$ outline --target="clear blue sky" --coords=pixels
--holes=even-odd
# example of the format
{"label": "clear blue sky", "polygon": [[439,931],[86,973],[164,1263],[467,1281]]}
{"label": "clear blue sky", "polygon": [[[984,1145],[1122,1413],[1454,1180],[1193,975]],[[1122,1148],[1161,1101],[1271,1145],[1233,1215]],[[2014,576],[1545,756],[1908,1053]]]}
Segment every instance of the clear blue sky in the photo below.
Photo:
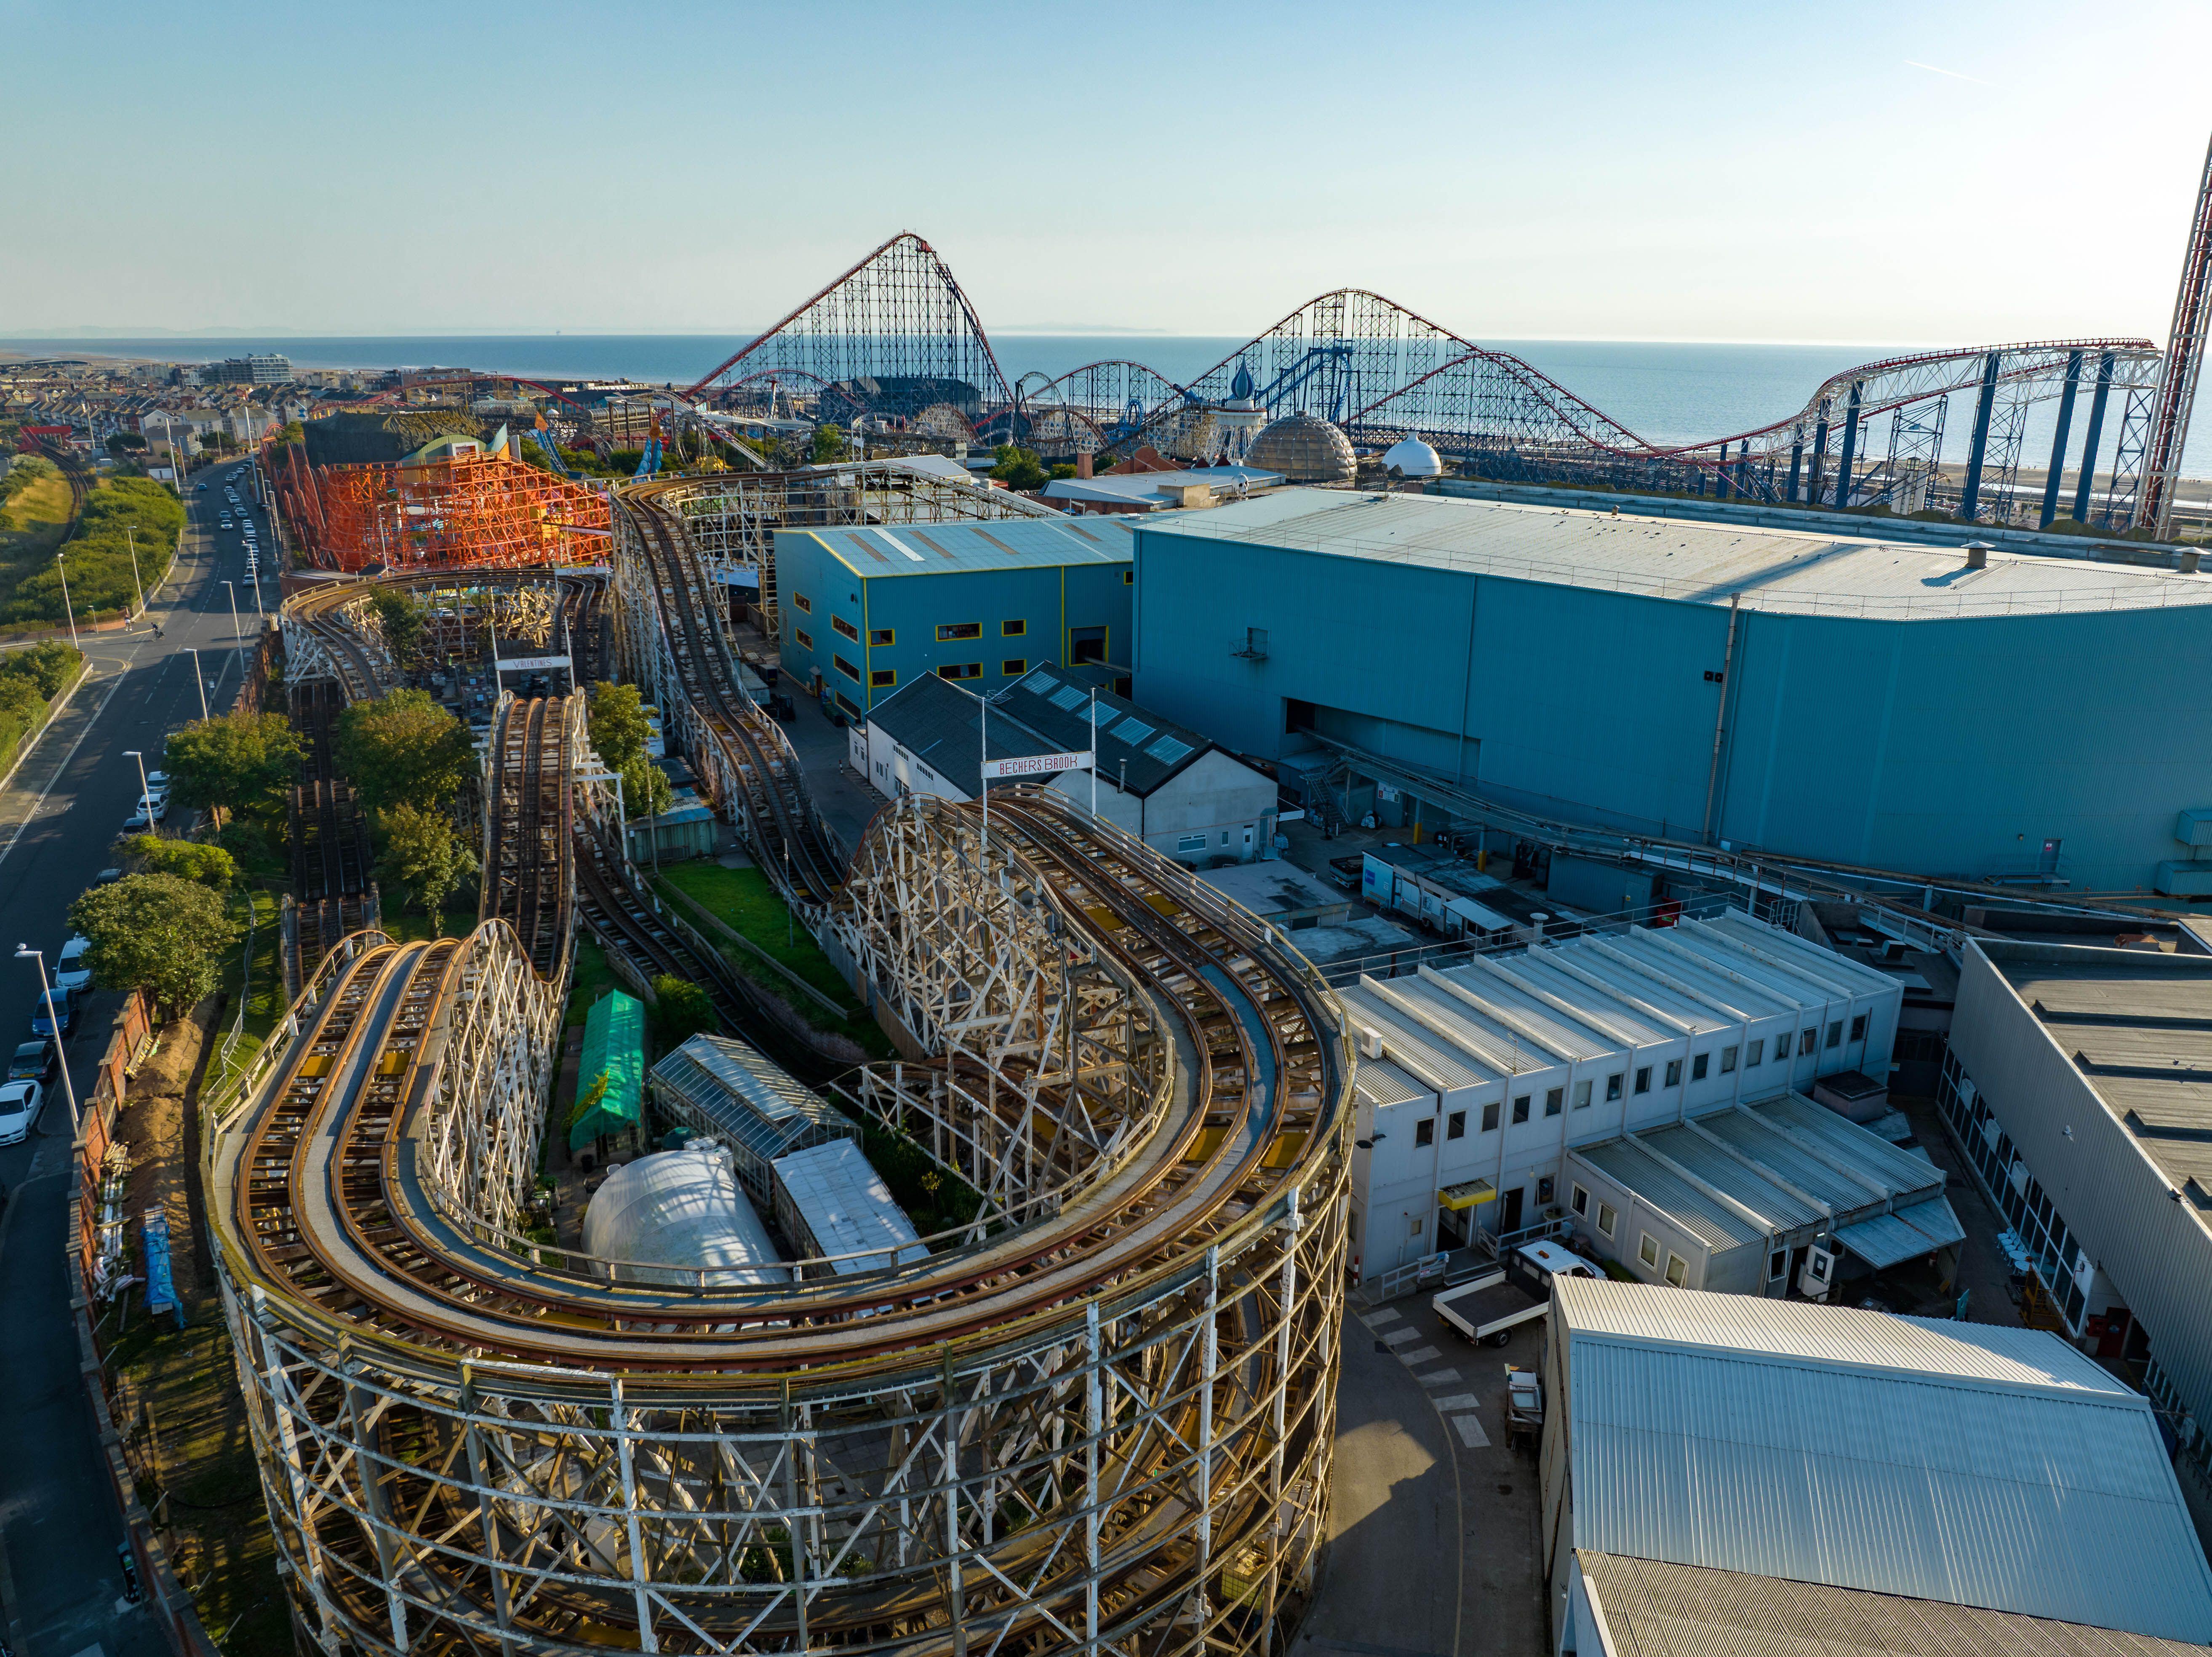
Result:
{"label": "clear blue sky", "polygon": [[1104,328],[1249,335],[1323,289],[1367,286],[1475,337],[1916,342],[2129,332],[2162,338],[2211,118],[2212,5],[2147,3],[1727,7],[1676,4],[746,5],[109,4],[0,0],[0,140],[10,165],[0,234],[0,335],[86,326],[320,332],[734,331],[764,325],[892,232],[916,229],[944,253],[994,332]]}

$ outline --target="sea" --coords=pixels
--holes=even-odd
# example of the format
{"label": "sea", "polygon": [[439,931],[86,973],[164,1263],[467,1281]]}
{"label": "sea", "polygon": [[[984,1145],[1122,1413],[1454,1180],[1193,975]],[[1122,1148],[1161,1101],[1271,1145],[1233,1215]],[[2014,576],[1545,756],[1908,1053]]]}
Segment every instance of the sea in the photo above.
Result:
{"label": "sea", "polygon": [[[1510,353],[1650,442],[1693,443],[1757,428],[1798,412],[1823,381],[1847,368],[1925,347],[1495,339],[1474,342]],[[282,353],[301,368],[361,369],[441,366],[547,380],[623,380],[686,387],[747,343],[747,335],[557,333],[531,335],[91,338],[58,340],[0,338],[0,349],[37,356],[105,356],[189,362],[263,352]],[[1125,359],[1143,362],[1176,384],[1188,384],[1247,343],[1234,338],[1137,333],[1059,334],[1013,332],[994,335],[993,345],[1010,381],[1032,371],[1055,377],[1097,361]],[[2022,468],[2041,468],[2048,458],[2057,415],[2055,399],[2032,408],[2022,448]],[[2212,479],[2212,419],[2193,431],[2184,456],[2185,476]],[[1946,417],[1945,459],[1964,460],[1973,411],[1962,395]],[[2070,447],[2077,459],[2087,413],[2086,396],[2076,409]],[[2100,463],[2109,466],[2118,410],[2106,421]],[[1887,450],[1886,419],[1869,438],[1876,454]]]}

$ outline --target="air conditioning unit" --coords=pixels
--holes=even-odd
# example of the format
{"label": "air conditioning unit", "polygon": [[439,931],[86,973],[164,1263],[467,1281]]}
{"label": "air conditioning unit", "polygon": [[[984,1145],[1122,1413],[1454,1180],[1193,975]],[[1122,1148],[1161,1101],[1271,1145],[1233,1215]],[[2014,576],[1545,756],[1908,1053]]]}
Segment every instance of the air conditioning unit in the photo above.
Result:
{"label": "air conditioning unit", "polygon": [[1380,1060],[1384,1057],[1383,1041],[1380,1033],[1373,1029],[1362,1026],[1359,1037],[1359,1050],[1364,1056],[1370,1059]]}

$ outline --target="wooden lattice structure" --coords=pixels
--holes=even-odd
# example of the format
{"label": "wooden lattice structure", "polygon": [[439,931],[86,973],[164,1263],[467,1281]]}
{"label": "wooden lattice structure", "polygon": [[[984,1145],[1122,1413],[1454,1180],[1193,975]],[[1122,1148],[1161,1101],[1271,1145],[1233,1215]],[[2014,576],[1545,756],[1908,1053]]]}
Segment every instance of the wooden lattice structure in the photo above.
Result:
{"label": "wooden lattice structure", "polygon": [[499,453],[398,465],[311,466],[297,446],[286,449],[275,470],[285,519],[300,536],[309,560],[321,567],[356,573],[380,566],[398,571],[428,568],[586,564],[605,561],[610,527],[609,503],[602,492]]}

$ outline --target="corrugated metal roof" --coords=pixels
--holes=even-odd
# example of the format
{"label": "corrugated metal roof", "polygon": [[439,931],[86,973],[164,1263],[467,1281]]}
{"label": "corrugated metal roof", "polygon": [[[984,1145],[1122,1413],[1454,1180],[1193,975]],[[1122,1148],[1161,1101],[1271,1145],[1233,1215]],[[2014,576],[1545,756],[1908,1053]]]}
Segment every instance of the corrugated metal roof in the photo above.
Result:
{"label": "corrugated metal roof", "polygon": [[1966,1231],[1946,1198],[1941,1196],[1885,1214],[1878,1215],[1843,1228],[1835,1234],[1836,1240],[1878,1271],[1965,1241]]}
{"label": "corrugated metal roof", "polygon": [[1694,1118],[1697,1125],[1827,1206],[1836,1215],[1846,1217],[1901,1195],[1942,1190],[1944,1177],[1931,1163],[1923,1164],[1912,1183],[1899,1185],[1890,1159],[1881,1156],[1875,1148],[1892,1148],[1866,1129],[1856,1130],[1869,1144],[1846,1140],[1840,1143],[1796,1136],[1750,1107],[1735,1108]]}
{"label": "corrugated metal roof", "polygon": [[953,571],[1127,564],[1133,551],[1130,520],[1116,515],[1091,515],[1079,521],[1060,518],[1001,520],[986,523],[940,523],[778,531],[779,535],[805,534],[811,537],[863,579],[938,574]]}
{"label": "corrugated metal roof", "polygon": [[1376,1059],[1362,1057],[1358,1063],[1353,1083],[1361,1096],[1377,1107],[1408,1102],[1433,1100],[1435,1093],[1387,1059]]}
{"label": "corrugated metal roof", "polygon": [[1693,1234],[1717,1252],[1762,1240],[1766,1234],[1672,1171],[1637,1144],[1623,1138],[1572,1148],[1569,1154],[1598,1169]]}
{"label": "corrugated metal roof", "polygon": [[1733,907],[1709,919],[1684,919],[1674,929],[1685,946],[1705,948],[1734,969],[1762,974],[1802,1004],[1852,994],[1876,993],[1896,986],[1894,978],[1799,935],[1759,921]]}
{"label": "corrugated metal roof", "polygon": [[2200,1657],[2211,1648],[2081,1624],[1941,1602],[1579,1550],[1575,1556],[1602,1626],[1604,1657]]}
{"label": "corrugated metal roof", "polygon": [[1999,959],[1994,964],[2103,1103],[2175,1186],[2183,1187],[2199,1212],[2212,1207],[2212,962],[2167,956],[2115,960],[2108,951],[2098,960],[2078,950],[2069,959],[2046,949],[2041,959]]}
{"label": "corrugated metal roof", "polygon": [[1533,1039],[1549,1051],[1571,1058],[1589,1058],[1618,1051],[1618,1044],[1608,1036],[1538,998],[1486,958],[1479,957],[1464,966],[1437,972],[1436,975],[1469,994],[1494,1017],[1509,1018],[1527,1028]]}
{"label": "corrugated metal roof", "polygon": [[1853,1309],[1576,1279],[1555,1286],[1566,1340],[1575,1545],[1602,1551],[1974,1605],[2185,1640],[2212,1640],[2212,1581],[2147,1403],[2057,1337],[2038,1331],[1898,1318]]}
{"label": "corrugated metal roof", "polygon": [[1850,1166],[1884,1182],[1893,1191],[1905,1193],[1942,1185],[1942,1177],[1924,1158],[1917,1157],[1801,1094],[1784,1093],[1745,1106],[1765,1123],[1823,1153],[1844,1159]]}
{"label": "corrugated metal roof", "polygon": [[773,1165],[780,1190],[807,1228],[818,1251],[832,1258],[832,1270],[838,1275],[878,1269],[928,1258],[911,1222],[856,1143],[842,1138],[797,1151],[775,1160]]}
{"label": "corrugated metal roof", "polygon": [[1351,1024],[1357,1029],[1372,1029],[1382,1038],[1386,1054],[1417,1077],[1431,1078],[1434,1085],[1446,1089],[1473,1088],[1499,1079],[1498,1073],[1481,1065],[1479,1057],[1427,1030],[1372,992],[1372,980],[1363,978],[1359,984],[1338,988],[1336,993]]}
{"label": "corrugated metal roof", "polygon": [[653,1081],[696,1113],[699,1130],[725,1136],[768,1162],[797,1147],[830,1137],[855,1139],[859,1126],[748,1044],[710,1033],[693,1036],[653,1067]]}
{"label": "corrugated metal roof", "polygon": [[1401,495],[1366,496],[1340,490],[1287,489],[1200,514],[1185,514],[1148,532],[1296,549],[1322,554],[1725,606],[1736,599],[1747,610],[1896,619],[2083,612],[2212,604],[2212,576],[2057,557],[1992,551],[1984,570],[1966,570],[1962,552],[1923,545],[1510,503]]}
{"label": "corrugated metal roof", "polygon": [[1498,1075],[1511,1075],[1550,1067],[1561,1057],[1541,1049],[1510,1026],[1490,1019],[1480,1008],[1419,974],[1395,978],[1364,980],[1367,989],[1434,1033],[1475,1056],[1485,1067]]}
{"label": "corrugated metal roof", "polygon": [[1769,1222],[1770,1229],[1778,1232],[1813,1225],[1825,1217],[1818,1206],[1790,1191],[1760,1168],[1747,1165],[1685,1124],[1638,1131],[1638,1138],[1646,1149],[1664,1157]]}

